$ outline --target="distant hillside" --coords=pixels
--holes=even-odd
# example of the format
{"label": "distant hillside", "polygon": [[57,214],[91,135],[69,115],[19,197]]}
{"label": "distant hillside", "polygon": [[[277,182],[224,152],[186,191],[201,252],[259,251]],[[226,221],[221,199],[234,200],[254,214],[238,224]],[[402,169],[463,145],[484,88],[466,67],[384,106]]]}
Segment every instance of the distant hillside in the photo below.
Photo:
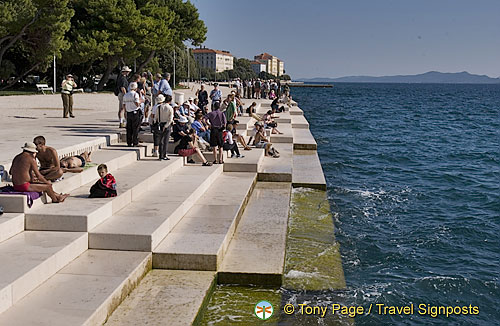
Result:
{"label": "distant hillside", "polygon": [[367,76],[351,76],[336,78],[323,78],[301,79],[298,81],[311,82],[346,82],[357,83],[355,82],[364,83],[442,83],[463,84],[467,83],[476,84],[491,84],[500,83],[500,78],[494,78],[484,75],[475,75],[467,72],[451,73],[443,73],[435,71],[431,71],[422,74],[412,75],[402,75],[377,77]]}

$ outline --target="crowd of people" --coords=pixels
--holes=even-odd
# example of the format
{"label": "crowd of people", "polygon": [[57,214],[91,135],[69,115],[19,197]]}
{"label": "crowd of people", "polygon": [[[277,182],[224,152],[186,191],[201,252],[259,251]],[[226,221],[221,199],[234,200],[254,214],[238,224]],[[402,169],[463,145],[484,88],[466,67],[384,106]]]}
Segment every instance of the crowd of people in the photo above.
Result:
{"label": "crowd of people", "polygon": [[247,80],[241,80],[240,78],[236,78],[231,85],[233,87],[236,89],[236,94],[243,98],[250,99],[268,99],[273,100],[280,97],[284,96],[289,97],[289,93],[290,89],[288,84],[282,85],[280,79],[274,80],[261,80],[260,78]]}

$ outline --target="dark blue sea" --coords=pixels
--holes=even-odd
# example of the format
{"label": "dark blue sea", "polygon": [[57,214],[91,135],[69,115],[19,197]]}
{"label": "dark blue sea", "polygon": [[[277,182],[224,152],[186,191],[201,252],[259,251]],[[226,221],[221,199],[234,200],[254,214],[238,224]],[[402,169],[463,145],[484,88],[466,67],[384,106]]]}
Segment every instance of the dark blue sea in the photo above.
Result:
{"label": "dark blue sea", "polygon": [[[379,315],[372,310],[370,314],[355,318],[356,325],[500,325],[500,85],[394,84],[335,84],[333,88],[292,88],[292,95],[304,111],[318,144],[318,150],[328,185],[328,192],[335,220],[337,240],[340,244],[348,290],[344,295],[346,304],[367,307],[377,304],[392,306],[415,305],[415,313],[411,315]],[[479,315],[430,316],[428,306],[478,306]],[[427,307],[422,316],[418,312],[419,303]]]}

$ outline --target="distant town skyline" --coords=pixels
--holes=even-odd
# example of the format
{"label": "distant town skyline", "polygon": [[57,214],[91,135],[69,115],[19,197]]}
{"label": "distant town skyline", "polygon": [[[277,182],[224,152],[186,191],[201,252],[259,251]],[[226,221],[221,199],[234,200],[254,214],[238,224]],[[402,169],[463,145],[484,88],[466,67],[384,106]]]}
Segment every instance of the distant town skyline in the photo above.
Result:
{"label": "distant town skyline", "polygon": [[310,2],[292,0],[284,2],[279,1],[271,2],[256,0],[249,2],[221,0],[192,0],[208,28],[207,40],[204,45],[211,48],[230,51],[234,55],[252,60],[254,56],[264,52],[271,53],[286,62],[285,72],[294,78],[337,77],[362,75],[369,76],[380,76],[404,74],[420,74],[428,71],[455,72],[467,71],[473,74],[486,75],[496,78],[500,76],[500,42],[498,37],[500,30],[498,15],[500,11],[500,1],[486,0],[479,2],[456,0],[405,2],[393,0],[320,1]]}

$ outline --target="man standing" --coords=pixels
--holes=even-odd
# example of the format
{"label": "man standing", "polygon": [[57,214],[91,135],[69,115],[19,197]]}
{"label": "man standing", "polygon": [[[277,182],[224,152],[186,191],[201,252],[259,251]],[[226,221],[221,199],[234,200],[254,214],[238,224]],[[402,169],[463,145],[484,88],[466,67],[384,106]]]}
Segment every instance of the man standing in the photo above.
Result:
{"label": "man standing", "polygon": [[62,82],[61,86],[62,88],[61,93],[63,104],[63,118],[68,118],[68,113],[71,118],[76,118],[73,114],[73,89],[77,87],[77,85],[74,80],[72,74],[67,74],[66,79]]}
{"label": "man standing", "polygon": [[123,100],[124,96],[127,92],[128,88],[128,82],[127,77],[131,71],[131,70],[128,66],[124,66],[121,70],[121,74],[118,76],[116,84],[115,95],[118,96],[119,104],[119,108],[118,115],[120,122],[119,128],[125,128],[125,124],[124,109]]}
{"label": "man standing", "polygon": [[206,90],[204,89],[204,85],[202,84],[200,89],[198,91],[197,89],[196,95],[198,98],[199,102],[199,106],[202,110],[205,115],[207,112],[206,106],[208,105],[208,94]]}
{"label": "man standing", "polygon": [[167,149],[170,137],[171,130],[171,126],[173,122],[173,109],[169,104],[173,98],[167,94],[167,96],[159,95],[157,99],[158,104],[155,107],[153,118],[158,125],[158,130],[154,135],[158,139],[154,142],[159,145],[159,160],[169,160],[167,153]]}
{"label": "man standing", "polygon": [[42,136],[38,136],[34,138],[33,142],[36,146],[38,153],[36,156],[40,163],[40,167],[39,171],[45,178],[51,181],[55,181],[63,175],[63,171],[60,166],[60,163],[57,152],[53,147],[46,146],[46,139]]}
{"label": "man standing", "polygon": [[169,95],[171,98],[173,95],[172,89],[170,86],[169,82],[170,78],[170,74],[169,73],[165,73],[163,76],[163,79],[159,82],[158,89],[158,94],[161,94],[165,96]]}
{"label": "man standing", "polygon": [[[219,110],[220,106],[220,102],[215,102],[213,107],[213,111],[207,114],[207,118],[210,123],[210,145],[213,149],[214,160],[213,164],[223,164],[223,131],[227,123],[226,117],[224,113]],[[216,152],[218,147],[218,153]]]}
{"label": "man standing", "polygon": [[218,85],[216,82],[214,85],[214,89],[211,91],[210,96],[209,96],[212,102],[211,105],[211,109],[213,112],[215,104],[215,103],[219,103],[219,108],[220,106],[221,99],[222,97],[222,93],[218,87]]}
{"label": "man standing", "polygon": [[[35,159],[37,151],[35,144],[31,143],[26,143],[22,148],[23,152],[17,155],[14,159],[11,166],[10,173],[12,177],[13,187],[15,191],[24,192],[44,192],[51,198],[53,203],[59,203],[64,201],[70,194],[59,194],[55,193],[52,187],[51,182],[45,179],[38,169],[37,164]],[[36,183],[34,177],[36,177]]]}
{"label": "man standing", "polygon": [[261,97],[261,83],[260,79],[257,79],[254,84],[255,93],[255,97],[258,99],[262,98]]}
{"label": "man standing", "polygon": [[138,138],[139,131],[142,119],[142,112],[140,108],[141,99],[139,95],[136,91],[138,86],[136,82],[132,82],[129,86],[129,91],[123,97],[124,109],[127,114],[127,123],[126,127],[127,143],[129,147],[134,146],[138,146],[139,143]]}

